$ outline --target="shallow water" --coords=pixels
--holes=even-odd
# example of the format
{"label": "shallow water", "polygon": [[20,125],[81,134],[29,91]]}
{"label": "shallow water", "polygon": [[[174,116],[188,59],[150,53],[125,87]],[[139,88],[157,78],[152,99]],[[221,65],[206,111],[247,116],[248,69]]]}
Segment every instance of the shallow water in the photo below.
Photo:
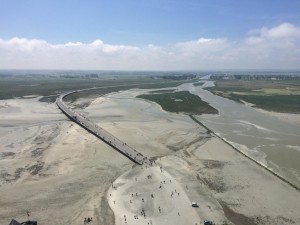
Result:
{"label": "shallow water", "polygon": [[300,183],[300,129],[299,125],[286,122],[259,112],[247,105],[238,103],[212,94],[201,87],[196,87],[191,84],[185,84],[178,87],[182,90],[189,90],[191,93],[199,95],[202,99],[210,104],[219,111],[219,115],[202,115],[197,118],[212,130],[241,150],[245,152],[284,176],[299,187]]}

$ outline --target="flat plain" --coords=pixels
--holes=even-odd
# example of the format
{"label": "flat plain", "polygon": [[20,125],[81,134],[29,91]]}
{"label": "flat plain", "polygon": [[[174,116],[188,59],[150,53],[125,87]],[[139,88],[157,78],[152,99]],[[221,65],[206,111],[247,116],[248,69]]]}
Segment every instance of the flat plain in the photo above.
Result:
{"label": "flat plain", "polygon": [[[174,89],[183,82],[153,82],[158,86],[149,83],[133,87],[134,82],[142,82],[142,79],[134,78],[125,83],[124,80],[106,81],[115,89],[102,89],[83,92],[68,100],[69,106],[156,162],[152,167],[138,166],[110,147],[66,118],[52,101],[40,101],[42,97],[32,89],[21,94],[16,99],[5,99],[0,101],[0,144],[1,148],[0,163],[1,172],[0,181],[0,199],[0,224],[8,224],[12,218],[22,221],[27,220],[26,212],[30,211],[30,219],[35,219],[40,224],[83,224],[85,217],[93,217],[93,224],[203,224],[204,220],[212,220],[216,224],[295,224],[300,223],[298,211],[300,202],[299,192],[238,153],[223,141],[195,122],[185,113],[171,113],[163,110],[161,106],[153,102],[136,97],[156,93],[167,93],[170,88]],[[48,95],[57,94],[71,88],[60,88],[52,92],[47,92]],[[197,202],[200,208],[193,208],[190,202]],[[91,86],[79,85],[77,89],[93,87],[96,82]],[[106,85],[105,81],[98,82]]]}

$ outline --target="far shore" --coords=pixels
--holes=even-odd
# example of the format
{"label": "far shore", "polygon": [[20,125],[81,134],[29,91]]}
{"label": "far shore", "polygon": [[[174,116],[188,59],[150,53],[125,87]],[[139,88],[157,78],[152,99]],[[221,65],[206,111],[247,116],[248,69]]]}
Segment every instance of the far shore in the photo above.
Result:
{"label": "far shore", "polygon": [[275,117],[286,122],[291,123],[295,123],[300,125],[300,114],[285,113],[281,113],[277,112],[269,111],[262,109],[254,107],[253,108],[259,112],[266,114],[270,116]]}
{"label": "far shore", "polygon": [[291,113],[284,113],[271,111],[267,111],[267,110],[256,107],[255,108],[255,104],[250,103],[243,100],[241,100],[244,104],[250,107],[251,107],[257,111],[273,117],[277,118],[281,120],[289,123],[293,123],[300,124],[300,112],[299,114]]}

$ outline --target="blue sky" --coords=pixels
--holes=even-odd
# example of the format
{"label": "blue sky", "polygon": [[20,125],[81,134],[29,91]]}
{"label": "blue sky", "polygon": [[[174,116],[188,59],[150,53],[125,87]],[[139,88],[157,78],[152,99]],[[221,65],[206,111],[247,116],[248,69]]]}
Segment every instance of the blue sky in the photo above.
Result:
{"label": "blue sky", "polygon": [[300,0],[254,0],[250,1],[232,0],[134,0],[52,0],[1,0],[0,15],[0,37],[5,38],[17,37],[36,38],[46,40],[53,43],[59,43],[71,41],[77,41],[88,42],[98,38],[106,42],[114,44],[165,44],[194,39],[201,37],[215,38],[224,37],[238,39],[250,30],[265,26],[271,26],[286,22],[292,23],[296,25],[300,25]]}
{"label": "blue sky", "polygon": [[[167,52],[179,43],[187,43],[201,39],[225,40],[233,46],[236,42],[240,48],[250,34],[266,29],[270,30],[285,24],[290,25],[287,32],[298,30],[300,23],[300,0],[254,0],[250,1],[232,0],[104,0],[0,0],[0,39],[6,43],[14,38],[44,41],[51,45],[59,45],[78,42],[87,44],[92,43],[96,40],[100,40],[105,44],[116,46],[124,45],[145,49],[150,44]],[[294,32],[293,41],[298,40],[297,32]],[[6,65],[0,63],[0,67],[11,67],[10,63]],[[148,69],[154,68],[155,64],[147,65]],[[227,68],[236,66],[228,64]],[[290,64],[285,67],[296,67]],[[188,68],[188,64],[182,67]],[[270,67],[271,63],[265,66]]]}

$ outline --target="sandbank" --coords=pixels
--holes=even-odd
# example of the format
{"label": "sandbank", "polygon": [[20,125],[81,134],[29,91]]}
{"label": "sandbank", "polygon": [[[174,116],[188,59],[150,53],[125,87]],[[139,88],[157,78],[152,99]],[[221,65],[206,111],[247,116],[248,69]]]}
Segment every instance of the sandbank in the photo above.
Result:
{"label": "sandbank", "polygon": [[[57,108],[55,104],[41,103],[36,98],[28,99],[6,100],[5,104],[1,101],[0,116],[1,133],[0,142],[1,149],[0,162],[1,173],[0,193],[4,193],[0,199],[0,224],[8,224],[12,218],[22,221],[27,220],[26,211],[30,210],[32,219],[37,219],[39,224],[83,224],[84,217],[93,217],[93,224],[199,224],[205,220],[211,220],[218,224],[225,222],[229,224],[300,224],[300,217],[298,211],[300,207],[300,196],[298,192],[248,159],[185,115],[164,112],[158,104],[134,98],[147,91],[134,89],[111,94],[95,99],[89,99],[87,104],[77,110],[96,123],[145,155],[156,160],[156,166],[146,168],[136,165],[107,145],[67,119]],[[199,208],[191,208],[191,201],[199,203]],[[140,212],[144,208],[146,219]],[[137,214],[139,219],[134,219]]]}
{"label": "sandbank", "polygon": [[274,117],[275,117],[286,122],[294,124],[299,124],[300,126],[300,114],[285,113],[281,113],[277,112],[262,110],[264,109],[255,108],[257,111],[268,115]]}

